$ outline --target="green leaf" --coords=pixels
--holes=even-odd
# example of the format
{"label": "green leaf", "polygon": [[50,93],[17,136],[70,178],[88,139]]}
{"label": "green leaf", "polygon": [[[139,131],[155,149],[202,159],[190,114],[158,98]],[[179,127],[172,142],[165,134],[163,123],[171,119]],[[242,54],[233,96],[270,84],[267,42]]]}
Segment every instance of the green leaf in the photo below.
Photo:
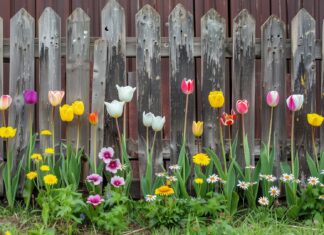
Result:
{"label": "green leaf", "polygon": [[221,178],[225,180],[227,178],[225,172],[223,171],[223,167],[220,160],[217,155],[212,149],[208,148],[204,149],[206,150],[208,156],[211,157],[212,160],[218,173]]}
{"label": "green leaf", "polygon": [[306,158],[309,169],[312,176],[319,177],[319,173],[317,169],[316,165],[314,161],[308,153],[307,151],[306,154]]}

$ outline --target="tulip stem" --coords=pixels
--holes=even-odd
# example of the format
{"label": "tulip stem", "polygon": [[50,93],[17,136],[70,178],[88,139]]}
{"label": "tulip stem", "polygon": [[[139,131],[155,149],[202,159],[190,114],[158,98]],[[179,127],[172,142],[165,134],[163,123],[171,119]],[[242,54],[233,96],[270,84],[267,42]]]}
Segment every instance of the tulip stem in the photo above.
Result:
{"label": "tulip stem", "polygon": [[32,120],[33,111],[31,107],[28,108],[30,108],[29,113],[29,143],[28,154],[27,165],[27,169],[28,173],[30,171],[31,159],[32,143],[32,136],[33,138],[32,129],[33,129],[32,124],[33,123]]}
{"label": "tulip stem", "polygon": [[293,110],[292,115],[292,120],[291,135],[291,163],[292,169],[292,173],[295,177],[294,161],[294,119],[295,113]]}
{"label": "tulip stem", "polygon": [[154,147],[156,138],[156,133],[157,133],[155,130],[152,144],[151,152],[151,156],[153,156]]}
{"label": "tulip stem", "polygon": [[79,142],[80,130],[80,116],[77,116],[77,135],[76,150],[76,155],[78,155],[79,146]]}
{"label": "tulip stem", "polygon": [[274,108],[272,106],[271,108],[270,118],[269,131],[268,141],[267,148],[267,152],[268,162],[269,164],[270,154],[270,146],[271,140],[272,130],[273,116],[273,112]]}
{"label": "tulip stem", "polygon": [[125,103],[124,106],[123,123],[123,133],[126,139],[126,115],[127,107],[127,103]]}
{"label": "tulip stem", "polygon": [[5,110],[2,110],[3,126],[5,127],[6,125],[6,121]]}
{"label": "tulip stem", "polygon": [[94,146],[93,159],[94,163],[93,161],[94,167],[94,173],[97,173],[97,167],[96,154],[97,140],[96,142],[97,132],[97,126],[95,125],[93,125],[94,131]]}
{"label": "tulip stem", "polygon": [[146,127],[146,148],[147,156],[149,153],[149,129],[150,128]]}
{"label": "tulip stem", "polygon": [[229,141],[230,155],[230,164],[232,160],[232,151],[231,136],[231,131],[230,126],[228,127]]}
{"label": "tulip stem", "polygon": [[6,142],[7,159],[7,168],[8,166],[7,175],[7,181],[8,185],[6,191],[8,203],[10,208],[13,208],[12,195],[11,182],[12,184],[11,173],[11,163],[12,159],[10,159],[9,142],[9,137]]}
{"label": "tulip stem", "polygon": [[[121,137],[120,130],[118,122],[118,118],[115,118],[116,125],[119,141],[121,154],[122,154],[123,151],[122,146],[122,141]],[[122,165],[123,163],[123,158],[122,155],[121,157]]]}
{"label": "tulip stem", "polygon": [[[226,175],[227,173],[227,166],[225,149],[224,144],[223,134],[222,125],[220,121],[219,123],[219,133],[221,145],[223,159],[224,165],[224,171]],[[220,115],[220,109],[218,109],[218,118]]]}
{"label": "tulip stem", "polygon": [[55,163],[55,127],[54,120],[55,110],[55,106],[52,106],[51,124],[52,128],[52,147],[54,152],[53,155],[53,167]]}
{"label": "tulip stem", "polygon": [[185,111],[185,115],[184,126],[183,139],[183,143],[184,145],[186,141],[186,137],[187,121],[188,105],[189,98],[189,94],[186,95]]}
{"label": "tulip stem", "polygon": [[316,128],[312,127],[312,141],[313,147],[314,157],[318,170],[320,169],[319,166],[318,158],[317,155],[317,151],[315,143],[315,129]]}

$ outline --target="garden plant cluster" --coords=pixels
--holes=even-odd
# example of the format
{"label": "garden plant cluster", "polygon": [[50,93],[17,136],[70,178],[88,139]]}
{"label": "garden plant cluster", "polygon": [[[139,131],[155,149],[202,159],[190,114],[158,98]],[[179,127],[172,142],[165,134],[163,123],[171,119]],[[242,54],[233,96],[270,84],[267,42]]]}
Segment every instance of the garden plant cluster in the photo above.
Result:
{"label": "garden plant cluster", "polygon": [[[293,234],[323,234],[324,204],[324,152],[319,151],[315,143],[315,129],[320,127],[324,119],[321,115],[314,113],[307,114],[307,120],[312,131],[313,148],[306,155],[310,175],[306,177],[299,175],[299,157],[294,148],[294,125],[295,113],[302,109],[304,98],[303,94],[292,94],[286,99],[287,109],[292,115],[290,162],[282,162],[280,168],[281,174],[278,178],[274,173],[275,149],[280,146],[273,146],[272,131],[273,114],[279,102],[280,93],[271,90],[266,96],[266,102],[271,109],[268,143],[262,143],[259,160],[253,165],[246,131],[244,125],[245,114],[249,112],[249,100],[236,100],[235,109],[216,117],[215,122],[219,125],[220,157],[217,150],[198,145],[198,152],[191,157],[186,150],[186,137],[193,134],[200,144],[204,129],[204,123],[200,121],[193,121],[191,134],[187,130],[187,120],[189,96],[194,93],[195,84],[193,80],[183,79],[179,85],[186,99],[184,117],[183,137],[177,164],[153,174],[154,148],[157,134],[163,129],[166,119],[149,112],[144,112],[142,118],[143,124],[146,128],[146,153],[147,163],[145,172],[140,180],[141,190],[144,200],[132,200],[130,194],[132,179],[132,170],[126,146],[125,125],[120,128],[119,121],[126,109],[127,105],[132,99],[136,88],[128,86],[116,86],[119,99],[104,103],[108,114],[115,122],[118,134],[119,145],[117,149],[107,146],[97,150],[95,141],[90,156],[86,156],[80,143],[80,116],[87,115],[96,137],[98,113],[94,112],[85,114],[83,100],[77,100],[70,104],[62,104],[65,91],[48,91],[48,100],[51,106],[50,123],[51,129],[33,133],[33,121],[32,108],[29,117],[29,143],[23,158],[15,164],[10,142],[16,135],[16,127],[8,126],[6,120],[6,113],[12,102],[12,97],[5,95],[0,96],[0,109],[3,115],[0,136],[6,144],[6,163],[2,165],[6,199],[0,217],[1,229],[4,234],[76,234],[91,230],[96,234],[247,234],[251,228],[257,234],[276,234],[294,231]],[[55,142],[56,127],[54,118],[57,111],[60,115],[61,121],[67,123],[76,122],[76,143]],[[238,143],[239,138],[228,136],[229,152],[225,151],[225,147],[223,134],[230,131],[231,125],[241,120],[242,143]],[[210,106],[220,112],[225,102],[223,91],[211,91],[208,96]],[[17,212],[23,222],[26,217],[30,226],[24,231],[24,225],[18,226],[2,222],[7,218],[11,218]],[[38,101],[38,93],[33,90],[27,90],[23,93],[25,105],[35,105]],[[86,190],[80,190],[82,161],[85,156],[90,172],[84,183]],[[49,139],[50,146],[40,150],[34,146],[40,134]],[[300,220],[309,226],[307,231],[299,227]],[[237,147],[243,145],[242,155],[238,155]],[[286,223],[290,225],[289,231],[280,226]],[[23,201],[18,198],[19,191],[22,191]],[[244,159],[244,165],[238,163],[238,159]],[[23,177],[23,189],[18,188]],[[269,231],[264,230],[268,225]]]}

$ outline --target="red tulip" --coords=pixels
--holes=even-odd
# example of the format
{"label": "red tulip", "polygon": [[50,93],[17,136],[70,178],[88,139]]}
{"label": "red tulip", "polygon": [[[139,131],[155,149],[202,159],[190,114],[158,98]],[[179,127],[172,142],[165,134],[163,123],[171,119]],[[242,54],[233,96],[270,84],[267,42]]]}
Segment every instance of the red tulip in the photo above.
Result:
{"label": "red tulip", "polygon": [[246,114],[248,112],[249,104],[247,100],[237,100],[236,105],[236,109],[238,113],[242,114]]}
{"label": "red tulip", "polygon": [[233,109],[231,112],[231,114],[226,114],[228,113],[223,112],[222,116],[220,117],[220,121],[222,125],[227,126],[229,126],[233,124],[236,119],[236,114]]}
{"label": "red tulip", "polygon": [[93,112],[89,114],[88,117],[89,122],[93,125],[96,125],[98,122],[98,113],[97,112]]}
{"label": "red tulip", "polygon": [[188,95],[194,92],[194,80],[188,79],[189,80],[183,79],[181,85],[181,89],[184,94]]}

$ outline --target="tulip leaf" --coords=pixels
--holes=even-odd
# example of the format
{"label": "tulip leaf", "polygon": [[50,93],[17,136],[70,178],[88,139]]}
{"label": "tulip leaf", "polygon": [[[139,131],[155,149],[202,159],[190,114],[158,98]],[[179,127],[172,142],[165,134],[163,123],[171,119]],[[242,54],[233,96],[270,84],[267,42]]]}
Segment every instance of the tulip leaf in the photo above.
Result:
{"label": "tulip leaf", "polygon": [[314,161],[308,153],[307,151],[306,156],[306,158],[309,169],[312,176],[319,177],[319,173],[317,169],[316,165]]}

